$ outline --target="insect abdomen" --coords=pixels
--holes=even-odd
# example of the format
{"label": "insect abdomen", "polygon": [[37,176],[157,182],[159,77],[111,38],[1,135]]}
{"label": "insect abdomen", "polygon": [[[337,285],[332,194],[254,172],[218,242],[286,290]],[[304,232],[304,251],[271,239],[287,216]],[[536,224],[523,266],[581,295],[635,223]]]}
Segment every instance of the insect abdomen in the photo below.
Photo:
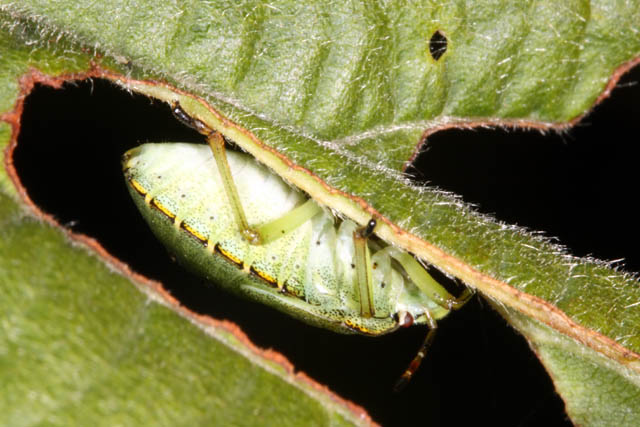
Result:
{"label": "insect abdomen", "polygon": [[[361,317],[359,298],[354,285],[353,234],[357,225],[348,220],[341,222],[337,232],[332,215],[323,211],[275,241],[261,245],[251,245],[241,237],[227,202],[214,161],[208,146],[191,144],[145,144],[125,154],[124,167],[129,189],[137,205],[154,232],[182,264],[199,274],[234,291],[277,308],[310,323],[337,331],[377,335],[396,329],[398,310],[410,310],[414,318],[419,318],[421,308],[433,304],[427,297],[413,290],[401,273],[392,268],[390,258],[384,249],[371,257],[377,267],[374,273],[374,296],[375,317]],[[250,223],[258,225],[275,220],[307,199],[247,155],[231,152],[226,155]]]}

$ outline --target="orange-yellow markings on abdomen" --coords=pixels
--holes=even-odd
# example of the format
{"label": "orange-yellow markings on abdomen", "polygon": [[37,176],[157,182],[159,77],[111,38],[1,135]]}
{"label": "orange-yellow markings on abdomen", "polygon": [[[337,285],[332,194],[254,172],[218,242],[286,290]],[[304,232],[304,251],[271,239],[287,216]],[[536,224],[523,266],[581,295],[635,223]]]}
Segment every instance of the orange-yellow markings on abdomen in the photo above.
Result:
{"label": "orange-yellow markings on abdomen", "polygon": [[218,245],[215,246],[219,253],[232,262],[237,266],[242,269],[244,265],[244,262],[240,259],[231,253],[227,251],[218,244]]}
{"label": "orange-yellow markings on abdomen", "polygon": [[167,216],[172,219],[174,219],[176,215],[175,215],[170,211],[156,199],[152,199],[152,204],[163,213]]}
{"label": "orange-yellow markings on abdomen", "polygon": [[274,287],[278,287],[278,284],[276,279],[264,272],[252,266],[251,268],[250,266],[250,272],[259,277],[265,281],[270,285]]}
{"label": "orange-yellow markings on abdomen", "polygon": [[133,188],[139,193],[144,196],[148,193],[147,192],[141,184],[134,179],[130,179],[129,181]]}
{"label": "orange-yellow markings on abdomen", "polygon": [[203,236],[203,235],[193,228],[187,224],[183,222],[182,226],[186,231],[199,240],[203,243],[207,243],[207,238]]}
{"label": "orange-yellow markings on abdomen", "polygon": [[[172,212],[156,199],[151,197],[147,190],[135,179],[130,179],[129,182],[136,191],[144,197],[146,203],[156,208],[173,221],[174,227],[183,229],[204,244],[208,252],[213,253],[217,252],[231,262],[248,273],[254,274],[266,282],[271,286],[279,289],[289,295],[300,298],[299,291],[285,284],[281,283],[275,278],[268,274],[252,266],[245,266],[244,261],[207,238],[192,227],[185,223]],[[347,323],[349,327],[368,333],[368,330],[353,324]]]}
{"label": "orange-yellow markings on abdomen", "polygon": [[355,330],[357,330],[365,334],[372,334],[374,333],[370,330],[360,325],[358,325],[349,320],[345,320],[344,323],[348,328]]}

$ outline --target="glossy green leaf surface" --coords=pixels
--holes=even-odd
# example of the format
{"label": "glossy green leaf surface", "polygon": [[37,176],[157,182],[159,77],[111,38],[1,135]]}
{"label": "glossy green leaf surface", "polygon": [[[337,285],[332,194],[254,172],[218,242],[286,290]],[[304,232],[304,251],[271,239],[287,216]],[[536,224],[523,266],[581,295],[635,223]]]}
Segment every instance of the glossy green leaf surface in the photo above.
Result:
{"label": "glossy green leaf surface", "polygon": [[[252,135],[234,137],[238,144],[282,175],[285,169],[268,149],[272,148],[303,169],[287,179],[332,207],[362,222],[375,210],[388,220],[383,237],[416,253],[430,263],[480,289],[487,296],[525,317],[510,320],[526,333],[528,324],[545,323],[555,335],[601,355],[596,363],[615,364],[613,390],[637,383],[640,370],[640,290],[637,279],[594,260],[573,258],[544,239],[481,216],[450,195],[411,184],[398,172],[414,153],[424,134],[444,127],[483,124],[546,127],[563,124],[585,113],[604,91],[615,70],[640,55],[640,5],[636,2],[507,2],[385,3],[355,2],[335,3],[184,2],[177,5],[164,2],[95,4],[31,1],[2,5],[4,25],[15,38],[14,44],[50,46],[53,55],[68,56],[89,45],[108,57],[102,62],[138,79],[162,79],[183,90],[201,97],[220,115]],[[574,402],[575,386],[590,364],[577,372],[554,365],[553,350],[540,351],[565,398]],[[171,88],[120,79],[123,85],[166,101],[176,98]],[[437,30],[447,37],[447,52],[436,61],[430,53],[429,41]],[[193,111],[230,134],[235,128],[194,102]],[[589,405],[567,404],[573,420],[595,424],[581,415]],[[59,48],[52,40],[63,30],[67,36]],[[340,196],[329,200],[329,189],[340,190]],[[2,111],[10,110],[13,98],[7,97]],[[416,241],[392,225],[414,234]],[[539,337],[531,335],[534,348]]]}

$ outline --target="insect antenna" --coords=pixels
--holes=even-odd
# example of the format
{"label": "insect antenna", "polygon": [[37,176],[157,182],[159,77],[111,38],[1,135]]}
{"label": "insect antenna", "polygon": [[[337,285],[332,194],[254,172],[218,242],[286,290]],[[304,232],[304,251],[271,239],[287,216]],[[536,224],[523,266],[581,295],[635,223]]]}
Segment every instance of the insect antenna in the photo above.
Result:
{"label": "insect antenna", "polygon": [[418,352],[402,375],[394,385],[393,390],[395,393],[402,391],[407,386],[413,375],[419,368],[426,354],[434,341],[437,329],[437,323],[428,311],[426,313],[429,325],[429,330]]}

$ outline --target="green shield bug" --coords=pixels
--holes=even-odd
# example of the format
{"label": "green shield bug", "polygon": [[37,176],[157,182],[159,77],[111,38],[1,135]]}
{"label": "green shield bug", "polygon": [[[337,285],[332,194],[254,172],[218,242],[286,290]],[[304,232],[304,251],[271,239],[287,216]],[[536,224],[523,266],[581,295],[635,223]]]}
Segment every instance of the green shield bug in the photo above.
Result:
{"label": "green shield bug", "polygon": [[396,385],[396,389],[403,388],[418,367],[434,337],[438,320],[460,307],[471,297],[472,291],[467,287],[457,299],[435,281],[412,255],[375,238],[376,220],[372,219],[362,227],[347,218],[337,218],[333,213],[285,182],[278,176],[246,154],[226,151],[224,137],[188,115],[177,103],[172,109],[177,118],[206,136],[209,145],[178,143],[144,144],[124,154],[123,167],[129,190],[138,208],[153,231],[179,262],[194,272],[235,292],[274,307],[313,325],[344,333],[355,333],[373,336],[381,335],[412,324],[426,324],[430,329],[419,352]]}

